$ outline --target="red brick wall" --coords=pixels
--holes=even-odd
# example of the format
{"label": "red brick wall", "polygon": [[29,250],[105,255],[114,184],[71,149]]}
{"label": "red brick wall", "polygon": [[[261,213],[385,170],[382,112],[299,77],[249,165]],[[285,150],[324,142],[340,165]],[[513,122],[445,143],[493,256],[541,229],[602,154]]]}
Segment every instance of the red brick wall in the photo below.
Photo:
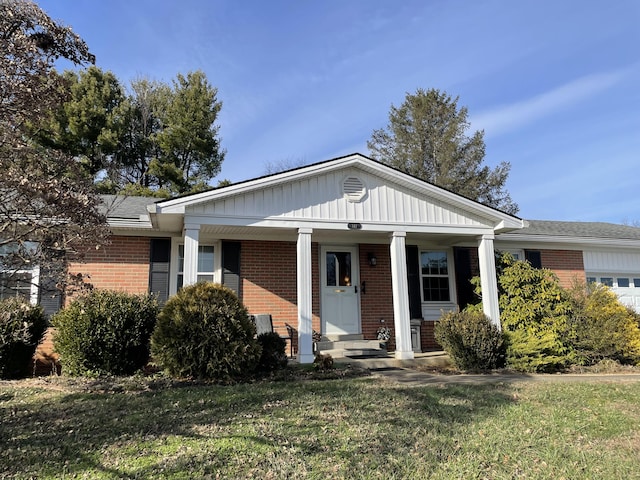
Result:
{"label": "red brick wall", "polygon": [[[383,325],[391,329],[392,336],[389,347],[394,349],[395,339],[392,288],[391,277],[390,252],[388,245],[374,245],[360,244],[359,249],[360,275],[360,283],[366,282],[366,291],[360,295],[362,332],[365,339],[377,339],[377,329]],[[370,252],[376,255],[377,261],[376,266],[370,266],[368,257]],[[380,320],[385,319],[383,324]]]}
{"label": "red brick wall", "polygon": [[551,270],[558,276],[560,283],[563,287],[569,288],[576,279],[581,280],[585,280],[585,275],[582,251],[568,250],[541,250],[541,258],[542,266]]}
{"label": "red brick wall", "polygon": [[75,273],[81,272],[89,274],[88,282],[98,289],[125,291],[131,293],[148,293],[149,281],[150,242],[148,237],[113,236],[109,245],[104,246],[97,250],[90,250],[85,257],[85,262],[71,264],[69,268],[70,272]]}
{"label": "red brick wall", "polygon": [[[242,241],[241,254],[242,302],[252,314],[267,313],[272,315],[275,330],[283,335],[287,333],[285,323],[289,324],[297,331],[298,318],[297,301],[297,247],[295,242],[280,242]],[[318,246],[314,243],[312,247],[312,271],[313,291],[312,295],[313,329],[320,332]]]}
{"label": "red brick wall", "polygon": [[[110,244],[102,247],[98,250],[92,250],[87,253],[84,263],[72,263],[69,267],[69,272],[89,274],[88,280],[95,288],[124,291],[132,293],[144,293],[148,292],[149,277],[150,239],[146,237],[113,236]],[[57,354],[53,352],[52,329],[48,329],[45,337],[39,345],[34,356],[33,372],[37,375],[45,375],[56,371],[61,372]],[[67,305],[71,300],[71,296],[67,296],[66,301]]]}

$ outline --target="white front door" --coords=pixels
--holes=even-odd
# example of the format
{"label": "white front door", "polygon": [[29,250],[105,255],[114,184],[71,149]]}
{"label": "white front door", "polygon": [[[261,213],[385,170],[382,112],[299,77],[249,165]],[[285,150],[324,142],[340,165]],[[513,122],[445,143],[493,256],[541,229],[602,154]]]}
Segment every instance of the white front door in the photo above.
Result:
{"label": "white front door", "polygon": [[359,295],[359,274],[358,247],[332,246],[322,246],[320,259],[321,265],[321,310],[323,335],[360,334]]}

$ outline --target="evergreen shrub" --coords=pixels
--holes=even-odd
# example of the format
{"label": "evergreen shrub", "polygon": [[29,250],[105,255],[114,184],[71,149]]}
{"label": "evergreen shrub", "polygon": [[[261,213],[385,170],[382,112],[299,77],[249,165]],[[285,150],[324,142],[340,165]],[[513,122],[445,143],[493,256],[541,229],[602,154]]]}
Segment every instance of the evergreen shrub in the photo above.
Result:
{"label": "evergreen shrub", "polygon": [[221,285],[208,282],[202,282],[182,288],[175,296],[169,299],[160,313],[151,341],[153,361],[173,376],[224,381],[234,381],[245,375],[254,372],[260,358],[261,349],[255,337],[256,329],[246,310],[233,291]]}
{"label": "evergreen shrub", "polygon": [[528,262],[515,260],[507,254],[502,257],[502,272],[498,279],[500,315],[502,325],[507,341],[507,365],[515,369],[528,372],[548,372],[563,368],[571,362],[572,352],[567,336],[571,305],[568,294],[560,285],[558,279],[552,271],[532,267]]}
{"label": "evergreen shrub", "polygon": [[622,304],[614,293],[607,286],[595,284],[575,284],[571,291],[571,299],[573,306],[573,313],[569,332],[572,344],[575,351],[576,362],[583,365],[594,365],[604,359],[609,359],[625,364],[636,364],[640,362],[640,331],[639,324],[640,314]]}
{"label": "evergreen shrub", "polygon": [[43,310],[40,306],[34,306],[16,297],[0,301],[0,378],[7,379],[23,378],[29,374],[30,362],[47,326],[47,322]]}
{"label": "evergreen shrub", "polygon": [[258,370],[266,372],[284,368],[286,367],[288,361],[286,353],[286,341],[274,332],[267,332],[258,335],[257,340],[261,347],[261,355],[258,364]]}
{"label": "evergreen shrub", "polygon": [[462,370],[488,370],[505,367],[505,351],[506,347],[503,335],[487,316],[480,312],[472,311],[463,311],[461,312],[449,312],[444,314],[436,325],[434,331],[435,337],[437,341],[449,355],[453,363]]}
{"label": "evergreen shrub", "polygon": [[159,309],[156,299],[151,295],[137,295],[120,292],[101,290],[95,290],[76,299],[53,317],[52,322],[55,328],[54,347],[59,354],[64,373],[74,376],[81,375],[129,375],[139,370],[148,363],[150,350],[149,341],[156,322]]}

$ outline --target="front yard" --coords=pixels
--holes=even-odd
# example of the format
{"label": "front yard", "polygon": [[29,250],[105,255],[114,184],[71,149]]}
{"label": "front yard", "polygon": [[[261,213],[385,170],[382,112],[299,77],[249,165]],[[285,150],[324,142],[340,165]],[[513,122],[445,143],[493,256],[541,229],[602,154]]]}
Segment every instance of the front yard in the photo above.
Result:
{"label": "front yard", "polygon": [[100,382],[50,378],[0,383],[0,478],[316,478],[428,478],[627,479],[640,478],[640,382],[559,383],[549,382],[470,386],[460,385],[413,387],[400,386],[377,377],[263,382],[230,386],[156,383],[134,378]]}

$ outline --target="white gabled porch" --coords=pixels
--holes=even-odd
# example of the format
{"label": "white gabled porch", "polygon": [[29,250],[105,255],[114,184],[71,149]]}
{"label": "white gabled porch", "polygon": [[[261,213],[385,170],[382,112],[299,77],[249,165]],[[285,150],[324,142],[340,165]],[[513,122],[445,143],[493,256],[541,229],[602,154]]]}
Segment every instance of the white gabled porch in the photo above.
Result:
{"label": "white gabled porch", "polygon": [[[390,259],[389,270],[396,360],[414,359],[411,341],[411,314],[407,264],[407,245],[418,246],[424,251],[446,252],[458,244],[477,248],[482,289],[484,312],[499,326],[499,314],[493,242],[495,233],[522,228],[524,221],[448,192],[358,155],[353,155],[183,198],[160,202],[151,209],[150,216],[155,227],[164,231],[172,229],[183,244],[183,285],[195,283],[199,277],[198,256],[200,244],[232,240],[275,241],[295,243],[295,257],[298,360],[302,363],[313,362],[313,318],[331,311],[326,305],[333,297],[324,294],[315,275],[320,274],[323,286],[342,294],[354,296],[359,307],[363,301],[364,285],[360,283],[361,257],[353,247],[365,244],[384,245]],[[433,275],[442,284],[451,281],[451,273],[444,268],[446,275]],[[333,269],[348,268],[346,278],[337,278]],[[273,268],[278,259],[264,258]],[[448,305],[455,306],[455,297],[446,298]],[[327,257],[335,264],[327,267]],[[319,303],[320,311],[314,311],[314,305]]]}

